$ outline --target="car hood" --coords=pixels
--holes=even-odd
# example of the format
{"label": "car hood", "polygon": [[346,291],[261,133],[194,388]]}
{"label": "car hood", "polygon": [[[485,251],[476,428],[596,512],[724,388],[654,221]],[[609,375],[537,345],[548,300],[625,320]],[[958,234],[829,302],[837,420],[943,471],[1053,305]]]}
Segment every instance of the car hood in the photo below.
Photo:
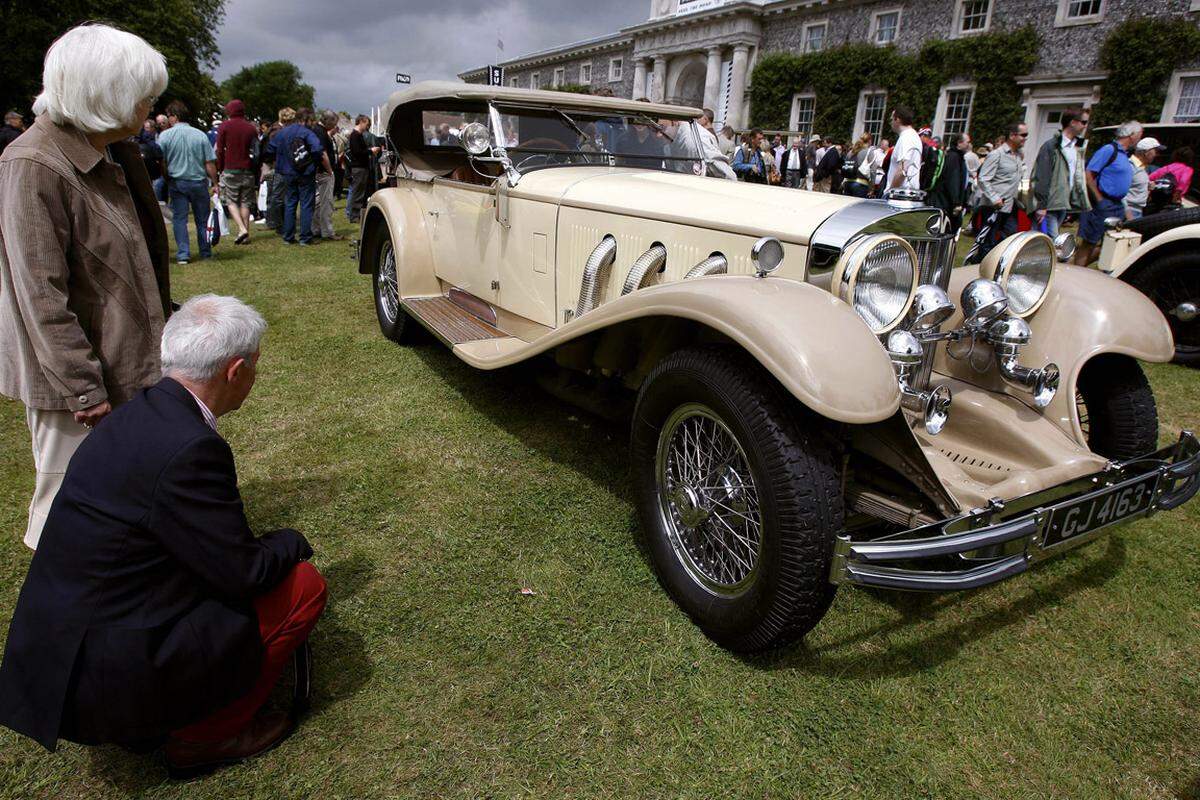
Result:
{"label": "car hood", "polygon": [[851,197],[678,173],[599,167],[563,167],[533,171],[524,176],[512,194],[556,201],[564,205],[753,235],[768,233],[788,242],[807,244],[814,230],[838,209],[861,201]]}

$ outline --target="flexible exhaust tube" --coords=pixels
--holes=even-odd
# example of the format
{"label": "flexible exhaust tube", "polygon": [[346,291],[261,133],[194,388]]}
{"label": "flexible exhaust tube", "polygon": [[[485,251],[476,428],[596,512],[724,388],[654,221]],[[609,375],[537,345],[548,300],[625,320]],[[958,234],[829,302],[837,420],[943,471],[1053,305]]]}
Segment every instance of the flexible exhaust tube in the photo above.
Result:
{"label": "flexible exhaust tube", "polygon": [[661,244],[656,243],[652,246],[636,260],[628,272],[621,294],[626,295],[640,288],[645,278],[652,270],[657,271],[665,264],[667,253],[666,248]]}
{"label": "flexible exhaust tube", "polygon": [[576,319],[594,308],[598,299],[597,294],[601,273],[607,274],[615,259],[616,251],[616,239],[611,235],[606,235],[594,249],[585,263],[578,304],[575,314]]}
{"label": "flexible exhaust tube", "polygon": [[694,278],[727,273],[728,265],[727,259],[722,254],[714,254],[695,265],[684,277],[684,280]]}

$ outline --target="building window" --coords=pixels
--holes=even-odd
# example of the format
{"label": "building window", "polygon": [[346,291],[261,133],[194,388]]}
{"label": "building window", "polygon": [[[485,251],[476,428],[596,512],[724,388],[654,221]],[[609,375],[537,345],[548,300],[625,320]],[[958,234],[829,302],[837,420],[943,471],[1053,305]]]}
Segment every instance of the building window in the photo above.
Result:
{"label": "building window", "polygon": [[958,24],[957,29],[959,34],[969,34],[986,32],[990,26],[991,9],[992,5],[991,0],[960,0],[958,11]]}
{"label": "building window", "polygon": [[540,72],[532,72],[530,78],[530,89],[537,89],[541,88],[540,81]]}
{"label": "building window", "polygon": [[1105,0],[1058,0],[1058,6],[1055,25],[1062,26],[1080,24],[1086,24],[1098,22],[1103,18],[1106,4]]}
{"label": "building window", "polygon": [[591,82],[592,63],[585,63],[580,65],[580,73],[579,82],[583,85],[589,85]]}
{"label": "building window", "polygon": [[871,133],[874,142],[879,142],[884,130],[887,98],[887,91],[866,89],[860,95],[854,135],[856,139],[864,133]]}
{"label": "building window", "polygon": [[565,82],[565,67],[554,68],[553,75],[553,81],[552,86],[556,88],[562,86]]}
{"label": "building window", "polygon": [[609,65],[609,82],[621,81],[623,77],[623,58],[611,58]]}
{"label": "building window", "polygon": [[519,79],[515,77],[511,78],[510,79],[510,86],[513,87],[519,87]]}
{"label": "building window", "polygon": [[793,131],[798,131],[801,138],[807,140],[812,133],[813,124],[815,113],[815,98],[813,94],[798,94],[793,97],[793,109],[790,127]]}
{"label": "building window", "polygon": [[949,86],[942,89],[935,118],[934,131],[937,136],[944,136],[966,132],[969,127],[973,101],[974,86]]}
{"label": "building window", "polygon": [[821,51],[824,47],[828,26],[826,22],[809,23],[804,26],[803,49],[805,53]]}
{"label": "building window", "polygon": [[1172,78],[1161,118],[1163,123],[1189,123],[1200,122],[1200,71],[1193,70],[1175,74]]}
{"label": "building window", "polygon": [[899,31],[901,15],[900,8],[876,12],[872,18],[871,42],[881,46],[895,43]]}

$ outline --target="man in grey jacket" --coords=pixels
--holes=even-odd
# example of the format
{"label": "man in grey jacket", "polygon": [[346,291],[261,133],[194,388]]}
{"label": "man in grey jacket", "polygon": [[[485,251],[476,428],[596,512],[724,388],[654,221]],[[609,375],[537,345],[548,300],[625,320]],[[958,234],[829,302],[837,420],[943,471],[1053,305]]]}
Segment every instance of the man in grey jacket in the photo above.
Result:
{"label": "man in grey jacket", "polygon": [[1060,226],[1069,212],[1081,213],[1090,209],[1083,169],[1083,156],[1078,146],[1089,122],[1090,112],[1079,108],[1070,108],[1061,113],[1062,134],[1048,139],[1038,151],[1035,163],[1032,186],[1037,205],[1035,220],[1038,225],[1045,224],[1045,232],[1053,238],[1058,235]]}
{"label": "man in grey jacket", "polygon": [[1017,231],[1016,199],[1019,192],[1024,164],[1022,150],[1028,135],[1027,126],[1023,123],[1014,123],[1007,126],[1005,142],[989,154],[981,166],[979,172],[979,188],[982,195],[981,204],[985,211],[991,211],[985,226],[988,230],[980,234],[969,255],[971,263],[978,263],[998,242]]}

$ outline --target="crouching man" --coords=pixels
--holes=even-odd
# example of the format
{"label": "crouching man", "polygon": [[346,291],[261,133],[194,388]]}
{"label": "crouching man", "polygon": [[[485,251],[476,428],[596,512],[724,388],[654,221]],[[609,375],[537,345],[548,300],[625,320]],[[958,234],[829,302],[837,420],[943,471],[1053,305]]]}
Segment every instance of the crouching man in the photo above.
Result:
{"label": "crouching man", "polygon": [[325,606],[327,588],[319,572],[305,561],[313,552],[302,534],[288,528],[253,537],[243,511],[231,449],[218,432],[217,418],[240,407],[254,385],[265,321],[255,310],[232,297],[205,295],[192,298],[165,324],[160,345],[164,378],[103,419],[74,455],[51,510],[16,606],[0,671],[0,722],[53,750],[59,738],[86,744],[113,743],[144,751],[164,742],[168,766],[181,775],[258,755],[281,741],[293,727],[287,716],[258,713],[296,648],[305,641]]}

